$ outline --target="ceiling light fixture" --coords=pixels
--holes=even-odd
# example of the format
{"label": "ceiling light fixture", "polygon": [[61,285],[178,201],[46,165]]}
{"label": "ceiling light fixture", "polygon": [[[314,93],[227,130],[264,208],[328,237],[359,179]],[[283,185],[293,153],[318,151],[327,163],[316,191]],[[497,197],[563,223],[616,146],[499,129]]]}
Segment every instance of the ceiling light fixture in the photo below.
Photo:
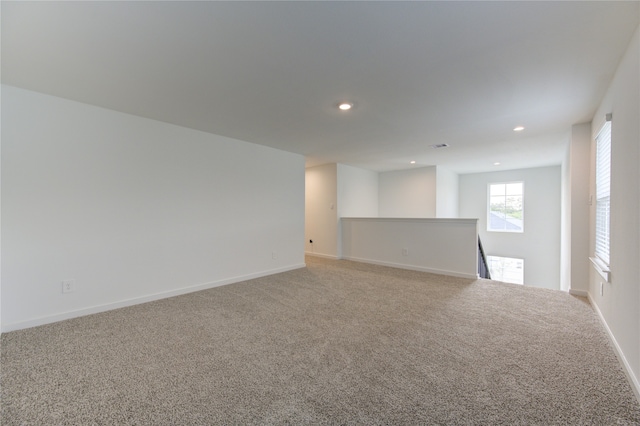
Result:
{"label": "ceiling light fixture", "polygon": [[417,161],[414,160],[410,161],[410,164],[416,164],[416,162]]}
{"label": "ceiling light fixture", "polygon": [[493,164],[494,166],[498,166],[502,163],[498,162],[494,162]]}
{"label": "ceiling light fixture", "polygon": [[347,111],[353,108],[353,103],[343,102],[338,105],[338,108],[343,111]]}
{"label": "ceiling light fixture", "polygon": [[513,131],[519,132],[524,130],[525,128],[522,126],[518,126],[514,128]]}

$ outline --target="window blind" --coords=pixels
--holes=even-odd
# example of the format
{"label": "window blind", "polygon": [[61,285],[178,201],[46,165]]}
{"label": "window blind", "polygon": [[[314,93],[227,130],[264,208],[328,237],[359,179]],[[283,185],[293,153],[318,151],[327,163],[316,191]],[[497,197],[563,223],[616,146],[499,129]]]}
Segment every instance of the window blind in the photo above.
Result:
{"label": "window blind", "polygon": [[611,165],[611,115],[607,114],[607,120],[598,134],[596,138],[596,214],[595,245],[595,255],[606,264],[609,265],[610,235],[610,187]]}

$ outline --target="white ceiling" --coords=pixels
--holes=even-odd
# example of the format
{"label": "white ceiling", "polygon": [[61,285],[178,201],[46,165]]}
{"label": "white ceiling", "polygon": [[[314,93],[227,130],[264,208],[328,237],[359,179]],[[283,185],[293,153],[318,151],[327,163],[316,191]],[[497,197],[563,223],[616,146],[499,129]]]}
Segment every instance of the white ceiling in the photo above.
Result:
{"label": "white ceiling", "polygon": [[[585,1],[561,2],[184,2],[18,2],[2,1],[2,82],[16,86],[306,155],[308,166],[335,162],[381,171],[437,164],[462,174],[496,169],[496,160],[505,169],[561,164],[571,124],[590,121],[640,20],[640,2]],[[353,101],[356,107],[346,114],[336,109],[338,101]],[[428,145],[446,143],[451,147],[434,151]],[[521,134],[511,131],[518,124],[527,127]]]}

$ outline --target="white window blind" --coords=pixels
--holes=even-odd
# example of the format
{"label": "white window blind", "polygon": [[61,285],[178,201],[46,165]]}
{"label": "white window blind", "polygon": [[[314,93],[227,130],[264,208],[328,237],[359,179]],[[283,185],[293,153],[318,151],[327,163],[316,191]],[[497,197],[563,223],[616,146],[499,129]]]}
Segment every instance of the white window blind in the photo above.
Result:
{"label": "white window blind", "polygon": [[607,114],[607,120],[598,134],[596,138],[596,214],[595,245],[595,255],[607,265],[609,264],[610,234],[610,186],[611,164],[611,115]]}

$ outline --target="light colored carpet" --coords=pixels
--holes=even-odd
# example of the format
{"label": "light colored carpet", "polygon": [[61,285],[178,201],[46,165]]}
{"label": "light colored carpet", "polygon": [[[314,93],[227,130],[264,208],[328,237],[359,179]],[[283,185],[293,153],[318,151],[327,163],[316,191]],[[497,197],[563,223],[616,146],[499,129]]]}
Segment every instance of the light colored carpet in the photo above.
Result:
{"label": "light colored carpet", "polygon": [[481,425],[640,424],[640,407],[593,310],[586,301],[564,293],[481,280],[473,281],[344,261],[307,258],[307,268],[196,293],[2,335],[1,362],[2,425],[121,424],[154,425],[269,424],[476,424]]}

